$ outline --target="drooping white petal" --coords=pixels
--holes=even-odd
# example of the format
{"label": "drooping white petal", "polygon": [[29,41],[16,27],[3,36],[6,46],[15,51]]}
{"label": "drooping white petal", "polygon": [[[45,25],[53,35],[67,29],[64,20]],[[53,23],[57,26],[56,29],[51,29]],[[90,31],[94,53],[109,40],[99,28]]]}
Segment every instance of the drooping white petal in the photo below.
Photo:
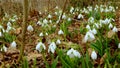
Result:
{"label": "drooping white petal", "polygon": [[94,51],[92,51],[91,56],[92,59],[95,60],[97,59],[97,53]]}
{"label": "drooping white petal", "polygon": [[4,45],[1,49],[1,51],[7,52],[7,47],[5,46]]}
{"label": "drooping white petal", "polygon": [[60,42],[59,38],[56,42],[56,44],[61,44],[61,40]]}
{"label": "drooping white petal", "polygon": [[67,55],[71,58],[77,57],[80,58],[81,56],[81,55],[78,51],[73,49],[72,47],[71,49],[67,51]]}
{"label": "drooping white petal", "polygon": [[43,21],[44,24],[47,24],[48,22],[47,18],[46,20],[45,18]]}
{"label": "drooping white petal", "polygon": [[59,30],[58,33],[60,35],[65,33],[61,30]]}
{"label": "drooping white petal", "polygon": [[41,36],[39,37],[44,36],[42,32],[38,35]]}
{"label": "drooping white petal", "polygon": [[118,29],[114,26],[115,27],[111,30],[114,32],[118,32]]}
{"label": "drooping white petal", "polygon": [[113,25],[110,23],[108,27],[109,27],[109,29],[113,28]]}
{"label": "drooping white petal", "polygon": [[27,28],[27,32],[28,31],[32,32],[34,30],[32,26],[30,24]]}
{"label": "drooping white petal", "polygon": [[53,43],[50,43],[48,50],[48,54],[49,52],[54,53],[56,49],[56,45],[55,42],[51,42]]}
{"label": "drooping white petal", "polygon": [[0,37],[4,36],[3,35],[1,31],[0,33]]}
{"label": "drooping white petal", "polygon": [[52,18],[52,14],[51,16],[49,13],[48,18]]}
{"label": "drooping white petal", "polygon": [[94,28],[92,31],[93,34],[97,34],[97,30]]}
{"label": "drooping white petal", "polygon": [[36,46],[36,50],[39,50],[37,51],[42,52],[42,50],[46,50],[46,49],[45,45],[41,42],[39,42]]}
{"label": "drooping white petal", "polygon": [[77,18],[79,19],[83,19],[84,18],[82,14],[79,14]]}
{"label": "drooping white petal", "polygon": [[88,25],[85,27],[89,30],[91,30],[90,25]]}
{"label": "drooping white petal", "polygon": [[119,42],[118,47],[120,50],[120,44]]}
{"label": "drooping white petal", "polygon": [[13,41],[10,45],[10,47],[15,48],[16,48],[17,45],[15,41]]}

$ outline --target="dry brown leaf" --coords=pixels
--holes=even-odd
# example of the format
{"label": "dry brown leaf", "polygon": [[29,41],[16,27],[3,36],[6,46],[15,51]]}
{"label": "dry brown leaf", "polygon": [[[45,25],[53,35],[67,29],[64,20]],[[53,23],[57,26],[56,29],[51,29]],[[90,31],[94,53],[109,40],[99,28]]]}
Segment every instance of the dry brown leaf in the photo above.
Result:
{"label": "dry brown leaf", "polygon": [[90,56],[93,50],[91,49],[93,48],[88,48],[88,52],[89,56]]}
{"label": "dry brown leaf", "polygon": [[101,57],[100,61],[100,65],[104,63],[105,57],[106,59],[107,55],[106,53]]}
{"label": "dry brown leaf", "polygon": [[29,53],[27,57],[27,60],[30,61],[31,59],[34,60],[34,58],[42,57],[42,54],[41,54]]}
{"label": "dry brown leaf", "polygon": [[15,34],[20,34],[22,29],[21,27],[20,27],[16,29]]}
{"label": "dry brown leaf", "polygon": [[111,38],[115,35],[115,31],[114,33],[111,29],[107,34],[108,39],[109,38]]}

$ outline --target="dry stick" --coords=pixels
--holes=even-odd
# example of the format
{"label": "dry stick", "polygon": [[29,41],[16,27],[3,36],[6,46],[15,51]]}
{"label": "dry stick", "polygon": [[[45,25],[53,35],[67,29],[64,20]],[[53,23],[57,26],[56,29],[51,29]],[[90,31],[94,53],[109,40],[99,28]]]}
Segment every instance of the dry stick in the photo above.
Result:
{"label": "dry stick", "polygon": [[67,0],[66,0],[63,7],[62,13],[59,19],[59,22],[57,23],[60,23],[60,21],[62,18],[64,12],[67,4]]}
{"label": "dry stick", "polygon": [[50,0],[48,0],[48,12],[49,14],[50,4]]}
{"label": "dry stick", "polygon": [[24,51],[25,41],[25,35],[27,28],[26,30],[27,24],[28,12],[28,0],[24,0],[23,5],[23,19],[22,28],[23,26],[22,30],[23,28],[22,33],[22,42],[21,40],[22,45],[21,43],[20,53],[19,57],[18,62],[21,60],[22,60],[23,55]]}

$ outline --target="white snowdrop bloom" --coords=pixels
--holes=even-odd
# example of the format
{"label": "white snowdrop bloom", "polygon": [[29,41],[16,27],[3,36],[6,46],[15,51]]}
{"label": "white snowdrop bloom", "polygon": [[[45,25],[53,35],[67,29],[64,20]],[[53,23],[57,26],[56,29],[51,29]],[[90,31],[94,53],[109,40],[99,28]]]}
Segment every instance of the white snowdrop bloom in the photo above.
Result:
{"label": "white snowdrop bloom", "polygon": [[58,32],[59,35],[64,34],[64,32],[60,29]]}
{"label": "white snowdrop bloom", "polygon": [[99,24],[95,23],[95,27],[99,29],[99,27],[100,29]]}
{"label": "white snowdrop bloom", "polygon": [[85,27],[89,30],[91,30],[90,25],[88,25]]}
{"label": "white snowdrop bloom", "polygon": [[6,32],[8,32],[13,28],[11,26],[7,26]]}
{"label": "white snowdrop bloom", "polygon": [[95,38],[94,34],[90,31],[88,31],[85,36],[84,39],[85,44],[88,40],[89,42],[94,40]]}
{"label": "white snowdrop bloom", "polygon": [[56,44],[61,44],[61,43],[60,39],[57,39]]}
{"label": "white snowdrop bloom", "polygon": [[27,28],[27,32],[28,31],[32,32],[34,30],[32,26],[30,24]]}
{"label": "white snowdrop bloom", "polygon": [[79,19],[83,19],[84,18],[82,14],[79,14],[77,18]]}
{"label": "white snowdrop bloom", "polygon": [[118,29],[114,26],[112,30],[114,32],[118,32]]}
{"label": "white snowdrop bloom", "polygon": [[49,20],[49,23],[52,23],[52,20]]}
{"label": "white snowdrop bloom", "polygon": [[81,55],[78,51],[73,49],[72,47],[71,49],[67,51],[67,55],[71,58],[77,57],[80,58],[81,56]]}
{"label": "white snowdrop bloom", "polygon": [[120,44],[119,42],[118,47],[120,50]]}
{"label": "white snowdrop bloom", "polygon": [[68,18],[68,21],[71,21],[71,18]]}
{"label": "white snowdrop bloom", "polygon": [[0,33],[0,37],[4,36],[3,35],[1,31]]}
{"label": "white snowdrop bloom", "polygon": [[52,14],[51,16],[49,13],[48,18],[52,18]]}
{"label": "white snowdrop bloom", "polygon": [[13,19],[9,19],[13,22],[17,21],[14,19]]}
{"label": "white snowdrop bloom", "polygon": [[115,8],[118,9],[118,6]]}
{"label": "white snowdrop bloom", "polygon": [[38,35],[41,36],[39,37],[44,36],[42,32]]}
{"label": "white snowdrop bloom", "polygon": [[39,50],[37,51],[42,52],[42,50],[46,50],[46,49],[45,45],[41,42],[39,42],[36,46],[36,50]]}
{"label": "white snowdrop bloom", "polygon": [[56,6],[55,9],[58,9],[58,6]]}
{"label": "white snowdrop bloom", "polygon": [[55,42],[51,42],[53,43],[50,43],[48,50],[48,54],[49,52],[54,53],[56,49],[56,45]]}
{"label": "white snowdrop bloom", "polygon": [[92,17],[91,16],[88,20],[89,23],[94,23],[94,18]]}
{"label": "white snowdrop bloom", "polygon": [[17,45],[15,41],[13,41],[10,45],[10,47],[15,48],[16,48]]}
{"label": "white snowdrop bloom", "polygon": [[46,20],[45,18],[43,21],[44,24],[47,24],[48,22],[47,18]]}
{"label": "white snowdrop bloom", "polygon": [[7,47],[5,46],[4,45],[1,49],[1,51],[7,52]]}
{"label": "white snowdrop bloom", "polygon": [[67,18],[65,14],[63,14],[62,17],[62,19],[66,19]]}
{"label": "white snowdrop bloom", "polygon": [[37,23],[38,25],[42,25],[41,21],[38,21]]}
{"label": "white snowdrop bloom", "polygon": [[106,14],[108,12],[110,12],[108,8],[106,6],[105,10]]}
{"label": "white snowdrop bloom", "polygon": [[73,13],[74,9],[75,8],[71,7],[70,12],[71,13]]}
{"label": "white snowdrop bloom", "polygon": [[95,60],[97,59],[97,53],[94,51],[92,51],[91,56],[92,59]]}
{"label": "white snowdrop bloom", "polygon": [[44,33],[47,35],[48,35],[48,33]]}
{"label": "white snowdrop bloom", "polygon": [[9,21],[7,24],[7,26],[11,26],[12,25]]}
{"label": "white snowdrop bloom", "polygon": [[109,29],[113,28],[113,25],[110,23],[108,27],[109,27]]}
{"label": "white snowdrop bloom", "polygon": [[0,25],[0,29],[3,29],[3,27],[4,26]]}
{"label": "white snowdrop bloom", "polygon": [[59,21],[59,20],[57,20],[56,22],[58,25]]}
{"label": "white snowdrop bloom", "polygon": [[58,15],[58,12],[54,12],[55,15]]}
{"label": "white snowdrop bloom", "polygon": [[94,28],[95,29],[91,30],[93,34],[97,34],[97,30]]}
{"label": "white snowdrop bloom", "polygon": [[109,24],[111,20],[107,18],[105,19],[103,24]]}

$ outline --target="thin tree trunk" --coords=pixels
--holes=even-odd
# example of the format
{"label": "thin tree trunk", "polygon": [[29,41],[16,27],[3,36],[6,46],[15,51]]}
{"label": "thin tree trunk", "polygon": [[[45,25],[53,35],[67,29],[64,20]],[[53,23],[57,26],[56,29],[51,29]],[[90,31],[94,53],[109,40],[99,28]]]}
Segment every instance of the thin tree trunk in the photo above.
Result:
{"label": "thin tree trunk", "polygon": [[23,55],[24,51],[25,41],[25,35],[27,27],[27,23],[28,13],[28,0],[24,0],[23,3],[23,17],[22,30],[23,28],[22,33],[22,42],[21,40],[22,44],[20,49],[20,53],[19,60],[18,61],[22,60]]}

